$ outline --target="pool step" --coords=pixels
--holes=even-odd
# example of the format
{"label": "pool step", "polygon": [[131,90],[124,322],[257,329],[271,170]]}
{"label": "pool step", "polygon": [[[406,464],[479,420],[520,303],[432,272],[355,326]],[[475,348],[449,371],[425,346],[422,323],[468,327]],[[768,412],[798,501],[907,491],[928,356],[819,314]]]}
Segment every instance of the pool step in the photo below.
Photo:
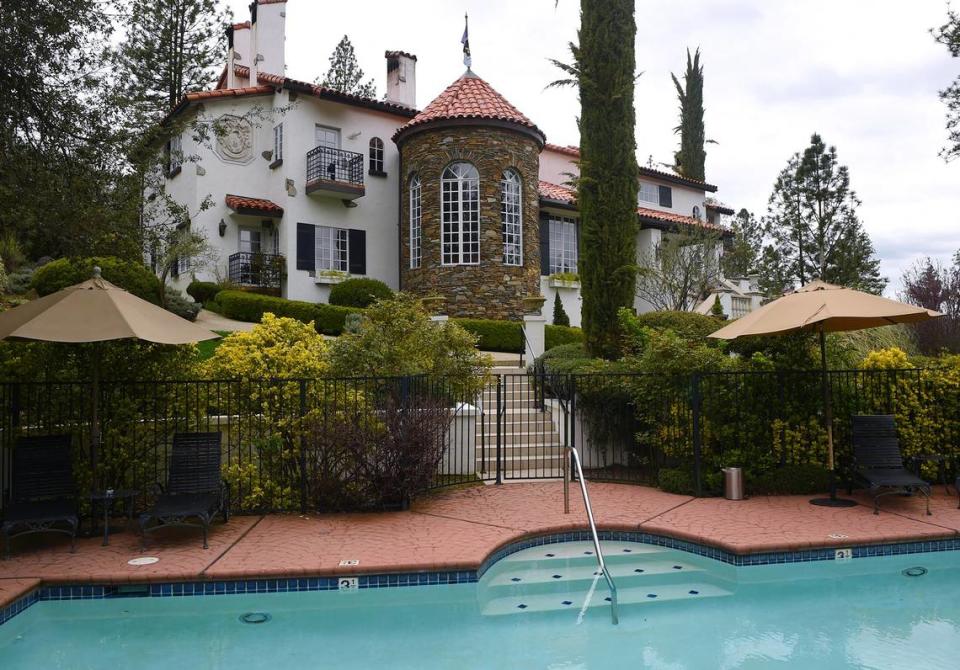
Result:
{"label": "pool step", "polygon": [[[577,541],[543,545],[522,550],[500,560],[485,573],[480,582],[478,591],[481,613],[492,616],[584,608],[609,605],[607,584],[599,571],[592,541]],[[733,587],[723,576],[723,571],[705,559],[673,549],[634,542],[602,541],[601,546],[608,569],[618,589],[620,603],[626,605],[731,596]]]}

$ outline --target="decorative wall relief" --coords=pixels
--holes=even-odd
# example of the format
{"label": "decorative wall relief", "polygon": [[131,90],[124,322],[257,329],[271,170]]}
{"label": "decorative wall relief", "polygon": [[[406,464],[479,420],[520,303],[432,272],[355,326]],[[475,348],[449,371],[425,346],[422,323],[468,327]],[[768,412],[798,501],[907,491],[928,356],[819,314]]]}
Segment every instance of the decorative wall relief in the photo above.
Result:
{"label": "decorative wall relief", "polygon": [[216,125],[216,151],[219,157],[227,162],[248,163],[253,159],[253,127],[249,120],[233,115],[225,114],[218,118]]}

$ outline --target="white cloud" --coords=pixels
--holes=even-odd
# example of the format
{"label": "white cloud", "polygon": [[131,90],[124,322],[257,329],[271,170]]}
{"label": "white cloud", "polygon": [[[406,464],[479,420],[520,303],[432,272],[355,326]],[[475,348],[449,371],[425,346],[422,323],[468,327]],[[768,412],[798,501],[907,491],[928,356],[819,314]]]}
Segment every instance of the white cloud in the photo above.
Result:
{"label": "white cloud", "polygon": [[[926,255],[945,257],[960,248],[960,163],[947,165],[936,155],[944,139],[944,109],[936,94],[960,69],[927,30],[943,21],[946,3],[936,0],[916,0],[908,5],[890,0],[806,0],[802,2],[771,2],[767,0],[646,0],[637,3],[637,67],[644,72],[636,87],[638,158],[669,161],[675,147],[676,99],[669,73],[684,69],[686,46],[703,49],[707,135],[720,143],[708,146],[707,179],[720,187],[719,196],[730,205],[764,212],[771,184],[792,153],[803,149],[813,131],[838,148],[840,160],[849,166],[853,184],[863,201],[862,218],[883,261],[883,270],[894,282],[913,259]],[[568,59],[567,43],[576,38],[580,2],[569,0],[491,0],[457,3],[441,0],[322,2],[315,0],[290,0],[287,7],[288,76],[310,80],[326,71],[328,56],[343,33],[350,35],[364,70],[384,89],[384,49],[401,49],[418,54],[418,102],[422,107],[463,72],[460,41],[464,9],[469,11],[474,69],[545,131],[550,142],[576,144],[578,105],[575,91],[543,88],[561,75],[546,59]],[[238,21],[246,17],[248,0],[230,1]]]}

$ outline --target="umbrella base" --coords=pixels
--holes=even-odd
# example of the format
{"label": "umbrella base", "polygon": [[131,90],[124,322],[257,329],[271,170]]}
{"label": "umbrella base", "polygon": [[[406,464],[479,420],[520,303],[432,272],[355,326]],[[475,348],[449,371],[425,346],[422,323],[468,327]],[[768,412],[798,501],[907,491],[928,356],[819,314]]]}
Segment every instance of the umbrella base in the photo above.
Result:
{"label": "umbrella base", "polygon": [[859,504],[856,500],[831,497],[827,498],[810,499],[810,504],[820,506],[841,508],[857,506]]}

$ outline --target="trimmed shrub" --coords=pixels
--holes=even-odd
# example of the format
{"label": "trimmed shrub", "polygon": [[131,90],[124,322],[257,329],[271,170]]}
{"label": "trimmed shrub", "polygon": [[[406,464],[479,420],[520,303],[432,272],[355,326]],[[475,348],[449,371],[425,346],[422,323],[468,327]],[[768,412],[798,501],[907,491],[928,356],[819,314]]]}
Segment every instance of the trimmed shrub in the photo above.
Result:
{"label": "trimmed shrub", "polygon": [[91,279],[94,266],[100,267],[102,277],[108,281],[151,303],[160,304],[161,285],[159,280],[150,269],[141,263],[127,261],[114,257],[91,257],[87,258],[63,258],[52,261],[40,267],[34,272],[31,285],[40,296],[48,295],[67,287]]}
{"label": "trimmed shrub", "polygon": [[553,310],[553,325],[570,327],[570,319],[563,307],[559,291],[555,295]]}
{"label": "trimmed shrub", "polygon": [[166,291],[166,305],[165,309],[181,317],[190,321],[195,321],[200,311],[201,307],[199,303],[189,301],[177,290],[167,286]]}
{"label": "trimmed shrub", "polygon": [[766,471],[758,475],[751,481],[749,477],[744,481],[747,489],[752,495],[768,495],[813,494],[826,492],[830,489],[831,477],[829,470],[821,466],[813,464],[788,464],[781,467]]}
{"label": "trimmed shrub", "polygon": [[186,289],[186,293],[192,297],[198,303],[205,304],[214,300],[217,294],[221,291],[221,287],[217,284],[213,282],[192,281]]}
{"label": "trimmed shrub", "polygon": [[484,351],[492,351],[512,353],[519,353],[522,345],[521,327],[518,322],[483,319],[473,319],[460,318],[452,320],[467,331],[475,335],[478,339],[477,347]]}
{"label": "trimmed shrub", "polygon": [[364,308],[368,307],[378,300],[391,298],[395,294],[385,283],[377,279],[365,278],[352,278],[332,286],[328,300],[331,305]]}
{"label": "trimmed shrub", "polygon": [[546,325],[545,342],[545,349],[549,351],[554,348],[559,346],[571,344],[583,343],[584,339],[583,333],[580,328],[558,325],[550,325]]}
{"label": "trimmed shrub", "polygon": [[229,318],[250,322],[260,322],[264,313],[270,312],[279,317],[290,317],[306,323],[313,321],[317,332],[330,335],[338,335],[343,331],[345,320],[348,314],[362,312],[357,308],[350,308],[324,304],[317,304],[234,290],[224,290],[217,294],[215,302],[219,313]]}
{"label": "trimmed shrub", "polygon": [[693,312],[675,311],[654,311],[634,316],[628,310],[626,314],[621,314],[621,326],[626,334],[646,327],[656,330],[671,330],[683,339],[692,341],[705,340],[707,336],[725,325],[722,321],[712,316],[708,316]]}
{"label": "trimmed shrub", "polygon": [[7,279],[7,291],[12,294],[21,295],[27,293],[30,289],[34,272],[32,268],[25,268],[9,273]]}
{"label": "trimmed shrub", "polygon": [[695,489],[692,474],[686,470],[678,468],[661,468],[658,474],[658,485],[660,489],[666,492],[687,495],[695,495]]}

